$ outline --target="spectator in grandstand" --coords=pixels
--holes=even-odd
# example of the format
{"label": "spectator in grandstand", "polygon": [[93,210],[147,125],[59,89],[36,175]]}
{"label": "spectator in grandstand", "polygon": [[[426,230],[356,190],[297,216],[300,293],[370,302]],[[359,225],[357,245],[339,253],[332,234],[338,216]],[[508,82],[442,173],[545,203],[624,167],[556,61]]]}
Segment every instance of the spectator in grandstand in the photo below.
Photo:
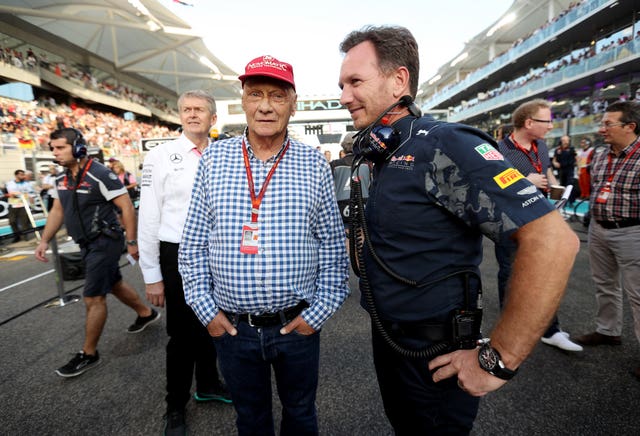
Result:
{"label": "spectator in grandstand", "polygon": [[[349,232],[350,216],[349,206],[351,190],[351,167],[354,159],[353,148],[355,132],[349,132],[344,135],[341,145],[345,155],[342,159],[335,160],[330,163],[334,179],[338,208],[342,217],[343,222],[347,236]],[[368,165],[359,165],[357,176],[361,184],[363,201],[368,198],[368,191],[370,183],[370,173]]]}
{"label": "spectator in grandstand", "polygon": [[590,165],[592,158],[594,149],[591,145],[591,141],[587,138],[582,138],[580,141],[580,149],[577,153],[577,165],[579,173],[578,176],[578,180],[580,191],[580,199],[588,199],[590,195]]}
{"label": "spectator in grandstand", "polygon": [[113,172],[117,175],[120,182],[124,185],[127,190],[132,201],[137,200],[139,195],[138,184],[135,175],[129,172],[125,169],[124,164],[120,161],[117,160],[112,163],[111,168]]}
{"label": "spectator in grandstand", "polygon": [[[594,154],[591,169],[592,190],[590,198],[589,255],[593,281],[596,287],[596,298],[597,306],[595,331],[577,338],[578,342],[586,346],[609,345],[620,345],[623,321],[623,289],[627,294],[633,316],[635,337],[640,341],[640,197],[638,189],[640,185],[640,103],[627,101],[612,103],[607,109],[600,124],[599,131],[608,147]],[[633,370],[633,374],[640,380],[640,366]]]}
{"label": "spectator in grandstand", "polygon": [[133,309],[138,315],[134,323],[126,331],[130,333],[138,333],[160,318],[160,313],[145,305],[131,286],[123,281],[118,264],[126,240],[116,216],[113,205],[122,210],[127,239],[126,243],[128,254],[137,260],[138,254],[136,235],[136,218],[133,206],[122,183],[104,166],[87,156],[87,146],[82,134],[76,129],[68,128],[52,132],[50,145],[56,161],[65,168],[65,172],[57,177],[54,189],[51,194],[55,200],[47,220],[40,242],[35,251],[36,260],[45,262],[49,242],[64,223],[68,233],[81,248],[84,261],[86,275],[83,294],[86,310],[85,337],[82,349],[65,365],[57,369],[56,373],[64,378],[77,376],[99,364],[101,360],[97,348],[98,342],[107,318],[107,308],[106,295],[110,292],[123,303]]}
{"label": "spectator in grandstand", "polygon": [[331,162],[332,159],[331,152],[330,150],[325,150],[324,153],[324,155],[327,161],[330,162]]}
{"label": "spectator in grandstand", "polygon": [[[419,56],[416,39],[405,27],[369,27],[349,33],[339,48],[345,54],[340,72],[341,103],[350,111],[356,129],[365,130],[353,147],[374,162],[373,179],[366,208],[366,249],[357,243],[363,304],[372,315],[373,356],[385,410],[396,434],[465,434],[471,431],[481,396],[497,389],[512,378],[548,324],[561,299],[579,244],[575,235],[549,202],[542,201],[534,186],[507,163],[492,146],[492,137],[472,127],[436,121],[428,115],[422,116],[412,102],[418,89]],[[496,241],[513,237],[518,244],[516,263],[527,267],[513,269],[508,298],[490,340],[478,342],[479,325],[466,324],[470,333],[454,336],[450,327],[461,309],[471,317],[478,316],[479,274],[484,234]]]}
{"label": "spectator in grandstand", "polygon": [[8,99],[0,96],[0,101],[4,106],[4,120],[2,124],[2,132],[5,142],[12,142],[8,139],[22,134],[25,128],[35,133],[38,141],[46,146],[50,132],[74,125],[86,126],[85,136],[95,146],[102,148],[109,148],[108,153],[113,154],[123,154],[132,153],[130,145],[132,141],[138,141],[143,137],[160,137],[179,136],[166,126],[154,125],[136,120],[132,121],[126,121],[120,116],[86,107],[75,105],[75,109],[64,104],[56,105],[55,101],[50,101],[49,106],[40,104],[36,116],[32,116],[33,110],[32,103]]}
{"label": "spectator in grandstand", "polygon": [[348,262],[344,242],[344,231],[337,208],[330,167],[323,155],[289,136],[287,129],[290,117],[295,114],[297,100],[292,66],[270,56],[262,56],[248,63],[240,78],[242,85],[242,106],[248,123],[244,135],[217,142],[205,150],[199,164],[180,248],[179,263],[187,302],[208,330],[217,348],[221,371],[228,386],[237,415],[236,424],[240,435],[273,434],[271,371],[275,372],[275,382],[282,407],[281,435],[317,435],[318,427],[315,401],[318,379],[320,329],[348,296]]}
{"label": "spectator in grandstand", "polygon": [[166,348],[166,397],[165,434],[186,434],[186,424],[185,407],[189,399],[192,382],[195,373],[196,390],[194,397],[197,402],[219,401],[227,403],[231,402],[230,396],[218,377],[216,349],[207,330],[186,303],[181,277],[178,271],[178,252],[197,168],[202,154],[209,144],[208,131],[217,120],[215,99],[204,91],[196,90],[183,93],[178,100],[178,105],[183,132],[178,139],[162,144],[150,150],[144,161],[140,201],[138,233],[141,267],[145,284],[147,300],[156,306],[162,307],[166,305],[167,315],[166,325],[169,338]]}
{"label": "spectator in grandstand", "polygon": [[24,232],[32,229],[26,209],[25,202],[30,204],[32,197],[36,195],[32,182],[27,180],[26,171],[19,169],[14,172],[15,179],[6,183],[7,194],[9,205],[9,221],[14,237],[12,243],[18,242],[23,238],[28,241],[28,234]]}
{"label": "spectator in grandstand", "polygon": [[23,67],[23,63],[21,53],[13,49],[11,57],[11,61],[12,65],[18,68],[22,68]]}
{"label": "spectator in grandstand", "polygon": [[[500,152],[523,175],[539,190],[539,198],[544,199],[551,185],[558,184],[550,166],[548,150],[543,138],[553,127],[551,117],[551,105],[547,100],[537,99],[522,103],[512,114],[512,123],[515,129],[509,136],[498,143]],[[499,266],[498,277],[498,290],[501,307],[507,297],[507,290],[509,278],[512,273],[512,266],[518,248],[516,242],[508,237],[495,244],[495,255]],[[582,347],[571,341],[568,333],[560,329],[558,317],[556,315],[540,340],[544,343],[568,351],[582,351]]]}
{"label": "spectator in grandstand", "polygon": [[576,156],[576,152],[570,143],[570,137],[567,135],[563,135],[560,139],[560,145],[555,149],[552,161],[553,167],[558,170],[558,179],[560,185],[567,187],[573,183],[575,170]]}

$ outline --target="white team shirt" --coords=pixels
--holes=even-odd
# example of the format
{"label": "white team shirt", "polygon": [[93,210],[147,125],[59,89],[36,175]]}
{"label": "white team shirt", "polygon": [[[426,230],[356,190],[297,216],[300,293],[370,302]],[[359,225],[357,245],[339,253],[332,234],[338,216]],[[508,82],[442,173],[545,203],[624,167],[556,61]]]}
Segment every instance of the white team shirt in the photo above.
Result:
{"label": "white team shirt", "polygon": [[155,283],[163,280],[159,260],[160,242],[180,243],[190,202],[192,189],[200,157],[195,145],[183,133],[178,139],[161,144],[149,151],[145,158],[140,183],[140,198],[138,216],[138,235],[139,261],[145,283]]}

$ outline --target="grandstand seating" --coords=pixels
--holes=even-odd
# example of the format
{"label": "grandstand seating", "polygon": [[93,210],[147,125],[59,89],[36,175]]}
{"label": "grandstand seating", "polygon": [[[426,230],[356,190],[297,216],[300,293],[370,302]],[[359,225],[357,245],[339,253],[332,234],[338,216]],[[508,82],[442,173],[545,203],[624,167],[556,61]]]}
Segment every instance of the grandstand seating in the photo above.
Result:
{"label": "grandstand seating", "polygon": [[[462,62],[452,68],[448,64],[439,69],[447,72],[447,79],[422,84],[420,100],[423,110],[449,109],[449,120],[470,124],[491,132],[501,125],[509,121],[512,110],[523,101],[539,97],[552,101],[555,123],[548,137],[551,141],[567,133],[575,142],[585,136],[597,141],[597,128],[598,116],[610,102],[621,98],[640,99],[640,74],[635,67],[640,57],[640,33],[632,1],[584,0],[570,3],[566,9],[559,12],[550,19],[540,23],[537,29],[522,35],[515,33],[520,25],[516,19],[509,34],[513,40],[504,52],[497,55],[487,63],[472,70]],[[483,32],[466,45],[490,52]],[[534,6],[517,0],[510,10],[521,12]],[[543,10],[546,5],[542,3],[538,6]]]}

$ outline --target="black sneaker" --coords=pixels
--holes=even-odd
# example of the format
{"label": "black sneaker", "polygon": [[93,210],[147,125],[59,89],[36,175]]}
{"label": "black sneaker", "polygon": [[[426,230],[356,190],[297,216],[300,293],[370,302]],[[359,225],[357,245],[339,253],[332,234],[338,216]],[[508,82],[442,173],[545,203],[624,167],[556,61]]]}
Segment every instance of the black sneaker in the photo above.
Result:
{"label": "black sneaker", "polygon": [[128,327],[127,332],[130,333],[138,333],[142,331],[149,325],[158,320],[161,316],[160,312],[156,311],[155,309],[151,309],[152,311],[151,315],[146,317],[142,317],[138,316],[135,321],[132,325]]}
{"label": "black sneaker", "polygon": [[57,369],[56,372],[59,376],[66,377],[72,377],[77,376],[98,365],[101,361],[98,351],[96,350],[95,355],[88,355],[81,351],[76,354],[67,364]]}
{"label": "black sneaker", "polygon": [[204,402],[217,401],[222,402],[227,404],[231,404],[232,400],[230,395],[225,386],[221,382],[213,389],[206,392],[200,392],[196,391],[194,395],[195,402]]}
{"label": "black sneaker", "polygon": [[172,411],[164,415],[165,424],[164,431],[164,436],[185,436],[187,433],[187,429],[184,410],[178,410]]}

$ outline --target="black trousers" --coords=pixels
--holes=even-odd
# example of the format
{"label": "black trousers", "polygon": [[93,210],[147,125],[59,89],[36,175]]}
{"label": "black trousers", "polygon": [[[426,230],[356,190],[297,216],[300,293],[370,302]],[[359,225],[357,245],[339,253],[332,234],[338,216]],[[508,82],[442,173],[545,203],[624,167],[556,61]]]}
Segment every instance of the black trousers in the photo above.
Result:
{"label": "black trousers", "polygon": [[[437,383],[433,382],[431,373],[428,368],[428,359],[420,358],[413,359],[401,356],[391,349],[372,323],[372,339],[374,363],[386,415],[394,429],[395,436],[432,435],[466,435],[470,433],[478,410],[480,398],[472,397],[457,386],[457,377],[453,377]],[[396,342],[406,348],[419,350],[432,344],[428,341],[392,335]]]}
{"label": "black trousers", "polygon": [[160,263],[165,289],[166,324],[169,341],[166,348],[167,404],[167,411],[183,409],[190,398],[192,382],[195,370],[196,390],[204,393],[212,391],[219,382],[217,366],[217,353],[213,342],[208,332],[185,301],[182,281],[178,268],[178,244],[165,242],[161,242],[160,249]]}
{"label": "black trousers", "polygon": [[23,233],[32,228],[28,215],[24,207],[10,207],[8,216],[10,225],[14,236],[14,240],[20,240],[22,235],[26,241],[28,238],[28,233]]}

